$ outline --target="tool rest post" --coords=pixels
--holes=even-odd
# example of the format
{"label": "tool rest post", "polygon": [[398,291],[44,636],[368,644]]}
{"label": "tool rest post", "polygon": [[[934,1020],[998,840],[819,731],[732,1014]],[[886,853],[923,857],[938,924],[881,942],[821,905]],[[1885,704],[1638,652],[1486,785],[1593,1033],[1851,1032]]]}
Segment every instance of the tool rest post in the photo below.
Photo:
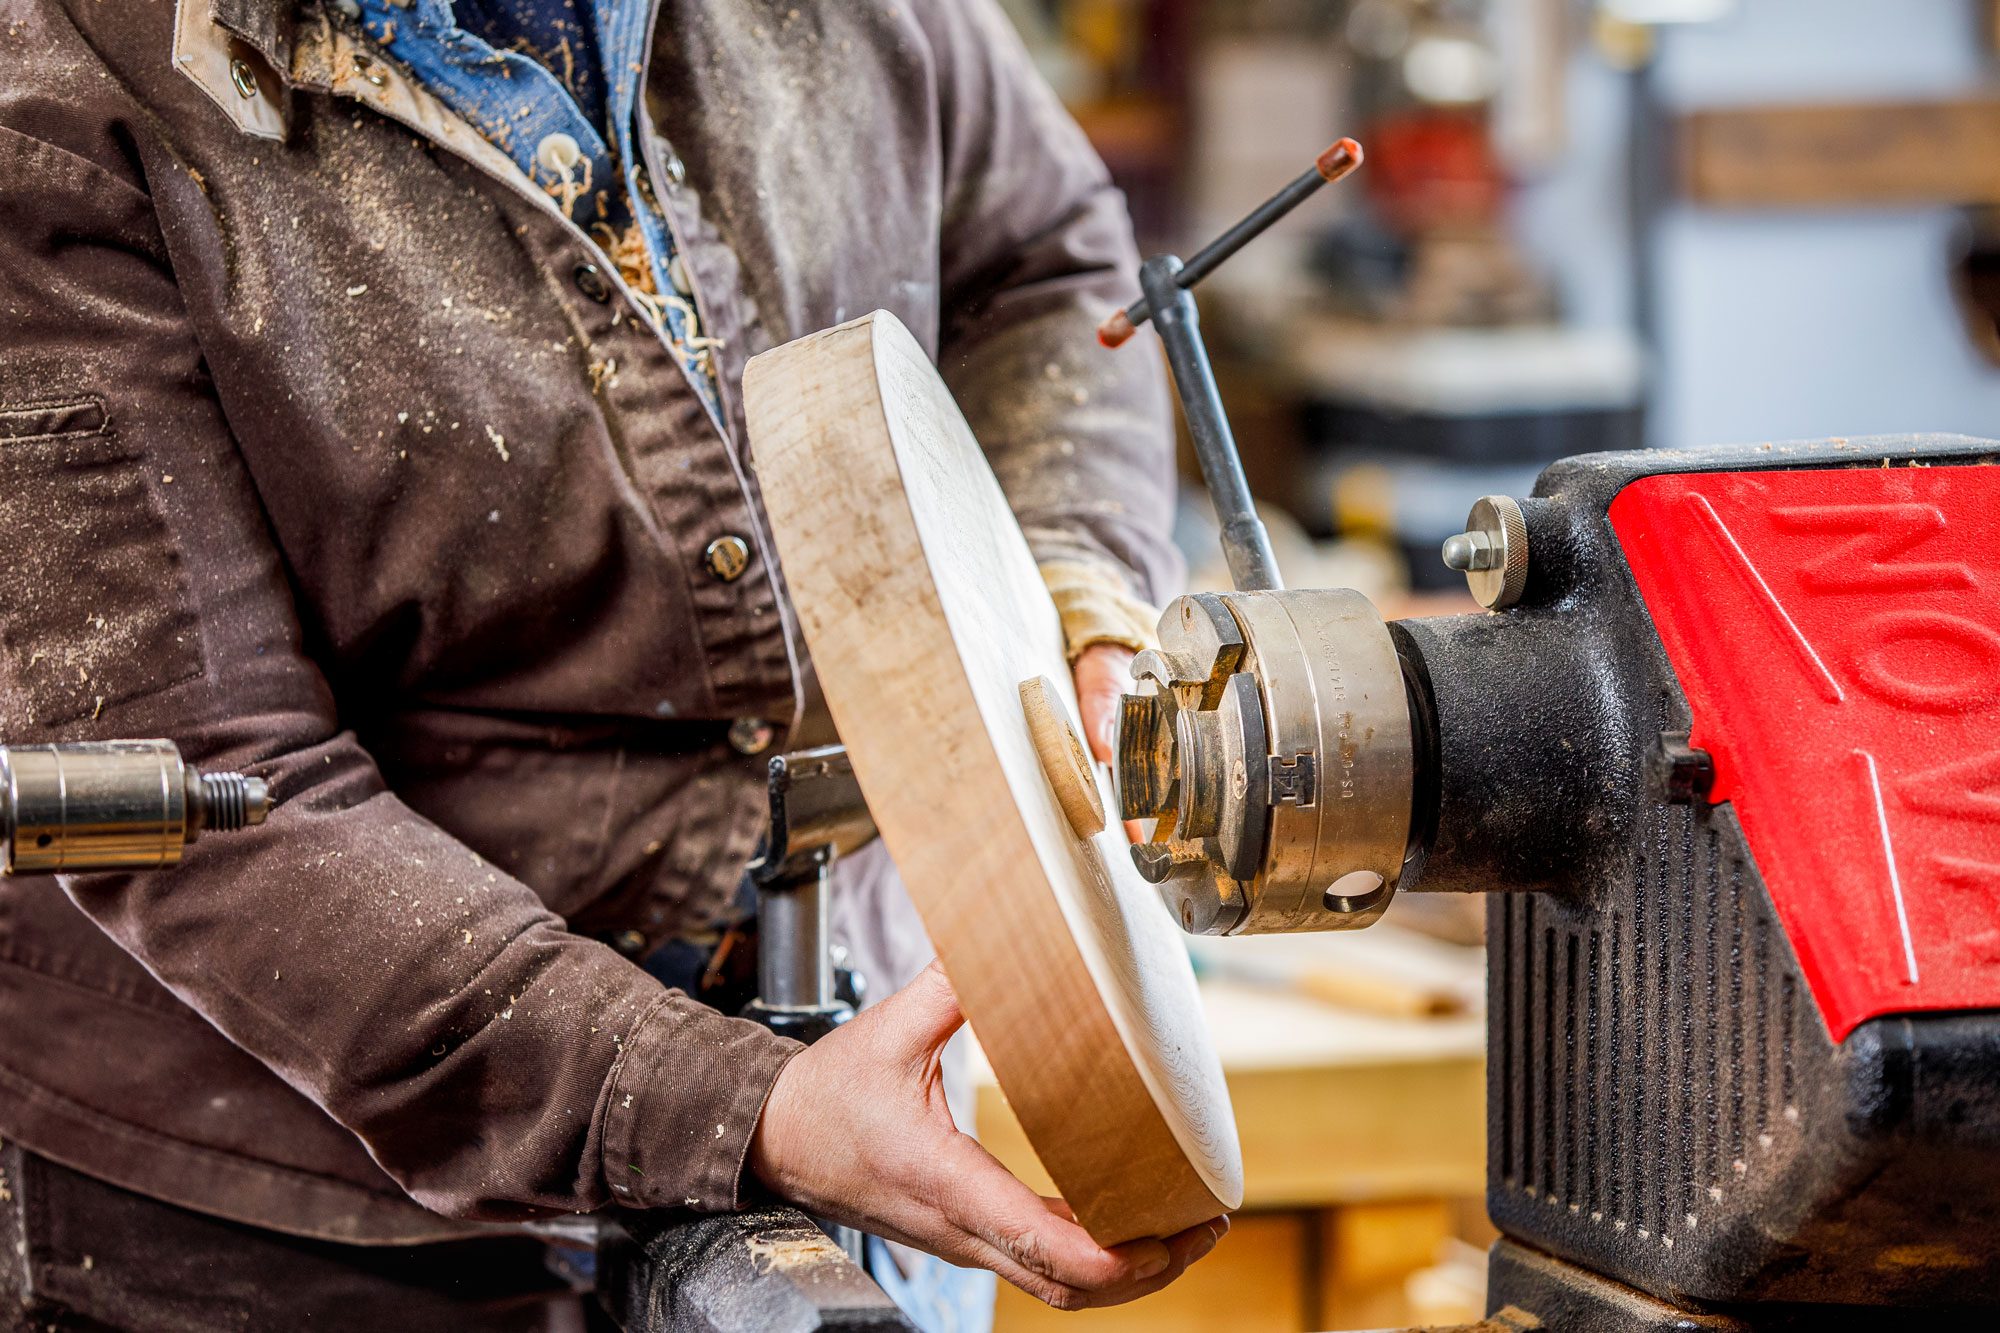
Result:
{"label": "tool rest post", "polygon": [[1199,330],[1199,315],[1191,294],[1177,282],[1182,262],[1174,256],[1159,256],[1144,262],[1140,276],[1155,327],[1166,348],[1171,372],[1205,483],[1216,510],[1222,544],[1235,589],[1277,589],[1283,586],[1267,533],[1257,513]]}
{"label": "tool rest post", "polygon": [[759,993],[764,1004],[774,1009],[825,1009],[833,1004],[834,989],[828,937],[829,892],[831,861],[830,848],[821,848],[812,865],[800,873],[787,875],[759,886]]}

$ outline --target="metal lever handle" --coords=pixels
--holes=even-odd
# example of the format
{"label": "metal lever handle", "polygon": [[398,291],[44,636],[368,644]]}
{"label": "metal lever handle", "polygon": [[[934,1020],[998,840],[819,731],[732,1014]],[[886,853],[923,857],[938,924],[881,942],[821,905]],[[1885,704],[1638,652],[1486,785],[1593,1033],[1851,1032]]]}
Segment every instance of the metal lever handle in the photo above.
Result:
{"label": "metal lever handle", "polygon": [[[1183,264],[1176,261],[1175,286],[1189,290],[1249,242],[1325,185],[1339,181],[1361,165],[1365,156],[1358,141],[1343,137],[1319,156],[1314,165]],[[1099,327],[1098,338],[1105,347],[1117,348],[1154,314],[1151,298],[1144,298],[1107,318]]]}
{"label": "metal lever handle", "polygon": [[1107,348],[1117,348],[1150,319],[1161,337],[1200,468],[1220,523],[1222,547],[1236,590],[1276,590],[1284,586],[1267,533],[1255,507],[1199,329],[1199,315],[1189,290],[1227,259],[1320,188],[1351,173],[1364,159],[1359,143],[1345,137],[1333,145],[1306,171],[1185,263],[1173,255],[1155,256],[1140,267],[1141,299],[1103,321],[1097,337]]}

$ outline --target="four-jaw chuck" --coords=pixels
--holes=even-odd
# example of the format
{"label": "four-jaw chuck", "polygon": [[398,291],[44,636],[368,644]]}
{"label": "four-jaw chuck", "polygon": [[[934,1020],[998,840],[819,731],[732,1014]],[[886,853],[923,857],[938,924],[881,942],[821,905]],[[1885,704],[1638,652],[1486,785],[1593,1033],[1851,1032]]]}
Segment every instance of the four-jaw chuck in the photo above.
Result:
{"label": "four-jaw chuck", "polygon": [[1134,862],[1187,931],[1205,935],[1357,928],[1377,919],[1397,888],[1410,848],[1418,764],[1412,703],[1395,641],[1371,602],[1352,590],[1274,590],[1192,595],[1172,602],[1159,623],[1161,647],[1139,655],[1132,670],[1142,692],[1124,696],[1119,718],[1114,779],[1122,818],[1157,820],[1150,840],[1133,848]]}

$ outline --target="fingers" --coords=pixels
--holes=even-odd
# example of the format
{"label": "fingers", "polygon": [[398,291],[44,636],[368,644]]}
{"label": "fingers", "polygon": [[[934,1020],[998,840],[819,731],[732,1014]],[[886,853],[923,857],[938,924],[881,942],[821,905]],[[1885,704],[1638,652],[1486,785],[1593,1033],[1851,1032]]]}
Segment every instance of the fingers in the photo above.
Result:
{"label": "fingers", "polygon": [[919,1239],[917,1243],[956,1262],[981,1265],[1056,1309],[1070,1310],[1123,1304],[1164,1288],[1213,1249],[1229,1225],[1226,1217],[1199,1224],[1165,1239],[1142,1239],[1107,1248],[1098,1246],[1075,1221],[1073,1211],[1061,1199],[1037,1197],[972,1140],[961,1137],[935,1159],[946,1188],[936,1202],[945,1233]]}
{"label": "fingers", "polygon": [[1141,1299],[1165,1288],[1181,1278],[1185,1271],[1213,1251],[1229,1227],[1228,1219],[1223,1217],[1190,1228],[1166,1240],[1171,1260],[1164,1269],[1152,1277],[1121,1288],[1085,1293],[1086,1304],[1094,1307],[1115,1305]]}
{"label": "fingers", "polygon": [[1128,1266],[1133,1280],[1142,1282],[1162,1275],[1173,1265],[1174,1257],[1170,1249],[1162,1242],[1155,1239],[1148,1238],[1124,1243],[1103,1252],[1117,1256],[1120,1261]]}
{"label": "fingers", "polygon": [[883,1035],[904,1053],[916,1058],[927,1058],[950,1039],[965,1022],[952,986],[940,962],[934,961],[902,989],[889,997],[871,1011],[873,1021],[882,1026]]}
{"label": "fingers", "polygon": [[[1164,1289],[1182,1276],[1185,1270],[1211,1253],[1229,1229],[1229,1219],[1222,1217],[1189,1228],[1164,1242],[1172,1255],[1167,1265],[1156,1274],[1132,1282],[1098,1289],[1089,1289],[1058,1282],[1036,1273],[1015,1272],[1002,1255],[986,1265],[1026,1292],[1061,1310],[1107,1307],[1138,1300]],[[1046,1200],[1052,1213],[1066,1210],[1058,1201]]]}
{"label": "fingers", "polygon": [[1129,649],[1114,644],[1097,644],[1085,649],[1076,661],[1074,671],[1080,718],[1086,741],[1096,759],[1106,764],[1114,762],[1113,733],[1121,695],[1132,687],[1129,667],[1134,655]]}
{"label": "fingers", "polygon": [[1028,1294],[1056,1309],[1070,1311],[1116,1305],[1163,1287],[1175,1275],[1170,1267],[1157,1276],[1095,1289],[1086,1288],[1063,1282],[1022,1266],[1006,1251],[975,1237],[967,1237],[966,1262],[986,1268]]}
{"label": "fingers", "polygon": [[1030,1274],[1087,1293],[1110,1290],[1154,1278],[1173,1264],[1171,1249],[1161,1240],[1138,1240],[1110,1249],[1099,1246],[1080,1225],[1022,1184],[973,1140],[961,1137],[952,1152],[940,1163],[947,1186],[937,1201],[947,1220]]}
{"label": "fingers", "polygon": [[[1086,649],[1076,662],[1075,677],[1081,724],[1091,752],[1100,763],[1115,764],[1115,727],[1120,708],[1120,696],[1132,688],[1130,664],[1135,654],[1119,645],[1101,644]],[[1147,832],[1139,821],[1124,821],[1128,841],[1137,844],[1147,842]]]}
{"label": "fingers", "polygon": [[[1121,1303],[1160,1289],[1213,1248],[1227,1222],[1220,1220],[1162,1239],[1140,1239],[1109,1248],[1097,1245],[1060,1199],[1042,1199],[954,1126],[937,1085],[937,1051],[964,1022],[955,993],[941,966],[934,964],[896,994],[799,1054],[778,1076],[752,1140],[749,1164],[777,1192],[876,1235],[914,1245],[953,1262],[988,1268],[1023,1290],[1062,1310]],[[840,1107],[865,1112],[842,1123]]]}
{"label": "fingers", "polygon": [[1178,1268],[1183,1269],[1197,1262],[1211,1252],[1230,1229],[1230,1220],[1226,1215],[1189,1228],[1169,1238],[1165,1242]]}

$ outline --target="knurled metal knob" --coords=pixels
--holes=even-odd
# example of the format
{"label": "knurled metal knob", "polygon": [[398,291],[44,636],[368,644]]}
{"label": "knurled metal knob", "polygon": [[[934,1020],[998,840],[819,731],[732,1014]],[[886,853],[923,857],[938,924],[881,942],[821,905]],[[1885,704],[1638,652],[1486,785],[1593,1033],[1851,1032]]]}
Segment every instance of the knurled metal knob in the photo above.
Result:
{"label": "knurled metal knob", "polygon": [[1486,496],[1476,501],[1467,517],[1466,530],[1445,540],[1441,553],[1447,567],[1464,572],[1471,595],[1485,608],[1499,610],[1517,603],[1525,590],[1529,566],[1529,541],[1524,517],[1519,503],[1507,496]]}

